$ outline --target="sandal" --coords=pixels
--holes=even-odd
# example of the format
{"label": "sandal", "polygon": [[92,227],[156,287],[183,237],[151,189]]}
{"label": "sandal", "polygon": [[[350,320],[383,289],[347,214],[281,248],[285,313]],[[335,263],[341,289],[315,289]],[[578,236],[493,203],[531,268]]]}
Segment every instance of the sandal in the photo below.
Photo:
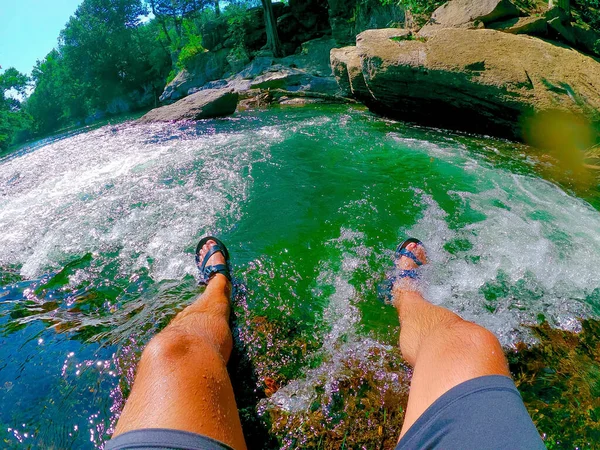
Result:
{"label": "sandal", "polygon": [[[417,268],[413,269],[394,270],[378,287],[378,296],[386,303],[392,304],[392,293],[394,284],[399,280],[406,278],[417,280],[420,278],[420,273],[418,268]],[[411,243],[423,246],[423,244],[420,240],[413,238],[409,238],[399,244],[395,252],[395,261],[404,256],[412,259],[417,265],[419,267],[424,264],[415,254],[406,248]]]}
{"label": "sandal", "polygon": [[[223,243],[218,239],[212,236],[207,236],[200,240],[196,248],[195,259],[200,275],[199,285],[207,285],[211,278],[218,273],[223,275],[231,282],[229,254],[227,249]],[[208,266],[206,265],[211,256],[218,252],[222,253],[227,263]],[[200,251],[209,240],[216,242],[209,250],[204,257],[202,261],[200,261]]]}
{"label": "sandal", "polygon": [[[423,243],[419,240],[414,238],[408,238],[397,247],[395,254],[395,259],[397,260],[403,256],[407,257],[413,260],[420,268],[424,263],[418,259],[416,255],[407,249],[406,248],[410,243],[414,243],[423,247]],[[418,279],[420,278],[420,274],[417,267],[416,269],[402,270],[398,271],[394,281],[405,278]]]}

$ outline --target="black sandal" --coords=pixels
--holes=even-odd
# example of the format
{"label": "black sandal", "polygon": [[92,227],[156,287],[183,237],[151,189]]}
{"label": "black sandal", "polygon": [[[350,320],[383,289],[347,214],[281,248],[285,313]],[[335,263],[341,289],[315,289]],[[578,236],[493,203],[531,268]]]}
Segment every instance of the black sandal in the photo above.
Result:
{"label": "black sandal", "polygon": [[[196,248],[195,259],[200,275],[199,285],[207,285],[211,278],[218,273],[224,275],[231,283],[230,267],[229,254],[227,249],[223,243],[218,239],[212,236],[207,236],[200,240]],[[226,261],[226,264],[220,264],[208,266],[206,265],[211,256],[218,252],[222,253]],[[209,250],[204,257],[202,261],[200,261],[200,253],[205,244],[212,239],[215,243]]]}

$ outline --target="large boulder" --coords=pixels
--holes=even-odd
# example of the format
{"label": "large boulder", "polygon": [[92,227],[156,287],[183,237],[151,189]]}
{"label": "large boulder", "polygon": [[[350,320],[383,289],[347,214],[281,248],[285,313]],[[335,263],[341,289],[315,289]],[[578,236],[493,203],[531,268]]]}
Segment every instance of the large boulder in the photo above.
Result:
{"label": "large boulder", "polygon": [[520,13],[519,9],[509,0],[452,0],[436,9],[431,17],[430,23],[446,27],[458,27],[471,22],[480,21],[485,24],[491,22],[518,16]]}
{"label": "large boulder", "polygon": [[371,30],[358,35],[356,47],[332,51],[333,71],[340,80],[340,86],[375,111],[392,117],[449,128],[522,139],[522,118],[539,111],[557,109],[581,114],[591,119],[600,108],[600,64],[594,59],[569,48],[561,47],[533,37],[504,33],[493,30],[475,30],[449,28],[438,31],[431,39],[419,39],[395,30]]}
{"label": "large boulder", "polygon": [[140,123],[163,122],[187,120],[197,120],[225,116],[235,113],[239,97],[237,93],[227,87],[226,89],[209,89],[200,91],[172,104],[151,110],[139,120]]}
{"label": "large boulder", "polygon": [[229,69],[229,64],[227,60],[229,49],[223,49],[216,51],[209,51],[199,54],[192,63],[189,68],[181,71],[177,75],[165,88],[160,98],[160,102],[171,102],[186,96],[191,88],[202,86],[208,82],[220,79]]}

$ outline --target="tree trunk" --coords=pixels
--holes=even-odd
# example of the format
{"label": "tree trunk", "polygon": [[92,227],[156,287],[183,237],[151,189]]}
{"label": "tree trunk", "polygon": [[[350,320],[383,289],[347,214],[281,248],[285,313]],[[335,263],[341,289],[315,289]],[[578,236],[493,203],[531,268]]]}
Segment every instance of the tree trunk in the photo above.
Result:
{"label": "tree trunk", "polygon": [[272,6],[271,0],[261,0],[263,8],[264,14],[267,37],[267,44],[269,48],[272,52],[274,57],[282,57],[283,53],[277,30],[275,17]]}
{"label": "tree trunk", "polygon": [[220,16],[221,12],[220,7],[219,0],[214,0],[214,3],[215,13],[217,17]]}

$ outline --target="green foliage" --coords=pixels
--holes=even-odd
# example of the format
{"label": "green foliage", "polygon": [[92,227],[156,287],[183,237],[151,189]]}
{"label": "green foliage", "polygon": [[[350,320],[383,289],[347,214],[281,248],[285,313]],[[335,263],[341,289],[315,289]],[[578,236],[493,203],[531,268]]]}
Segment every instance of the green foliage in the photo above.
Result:
{"label": "green foliage", "polygon": [[433,11],[446,2],[446,0],[381,0],[382,4],[386,5],[389,4],[397,4],[403,7],[408,11],[414,16],[421,16],[419,17],[427,16],[427,18],[422,20],[427,20],[430,16]]}
{"label": "green foliage", "polygon": [[577,10],[582,20],[595,30],[600,32],[600,0],[573,0],[571,3],[573,9]]}
{"label": "green foliage", "polygon": [[85,118],[97,112],[111,111],[111,105],[139,106],[143,92],[158,93],[170,68],[171,63],[169,54],[159,40],[160,28],[152,22],[144,24],[140,18],[148,12],[139,0],[84,0],[61,32],[58,49],[51,51],[43,61],[39,61],[33,71],[35,90],[27,102],[26,108],[34,119],[34,131],[38,133],[48,133],[68,124]]}
{"label": "green foliage", "polygon": [[249,54],[245,44],[246,38],[247,23],[249,19],[249,16],[245,7],[233,4],[228,7],[226,11],[226,15],[228,27],[228,34],[233,41],[234,45],[228,57],[228,60],[232,68],[237,68],[245,64],[249,61]]}
{"label": "green foliage", "polygon": [[180,50],[177,62],[177,68],[181,70],[182,69],[189,68],[192,62],[193,62],[197,55],[206,51],[202,44],[202,36],[198,34],[192,21],[186,20],[183,24],[183,37],[186,42]]}
{"label": "green foliage", "polygon": [[28,114],[22,110],[19,98],[23,96],[29,81],[28,77],[11,67],[0,75],[0,152],[6,151],[12,142],[16,132],[27,127],[31,120]]}

